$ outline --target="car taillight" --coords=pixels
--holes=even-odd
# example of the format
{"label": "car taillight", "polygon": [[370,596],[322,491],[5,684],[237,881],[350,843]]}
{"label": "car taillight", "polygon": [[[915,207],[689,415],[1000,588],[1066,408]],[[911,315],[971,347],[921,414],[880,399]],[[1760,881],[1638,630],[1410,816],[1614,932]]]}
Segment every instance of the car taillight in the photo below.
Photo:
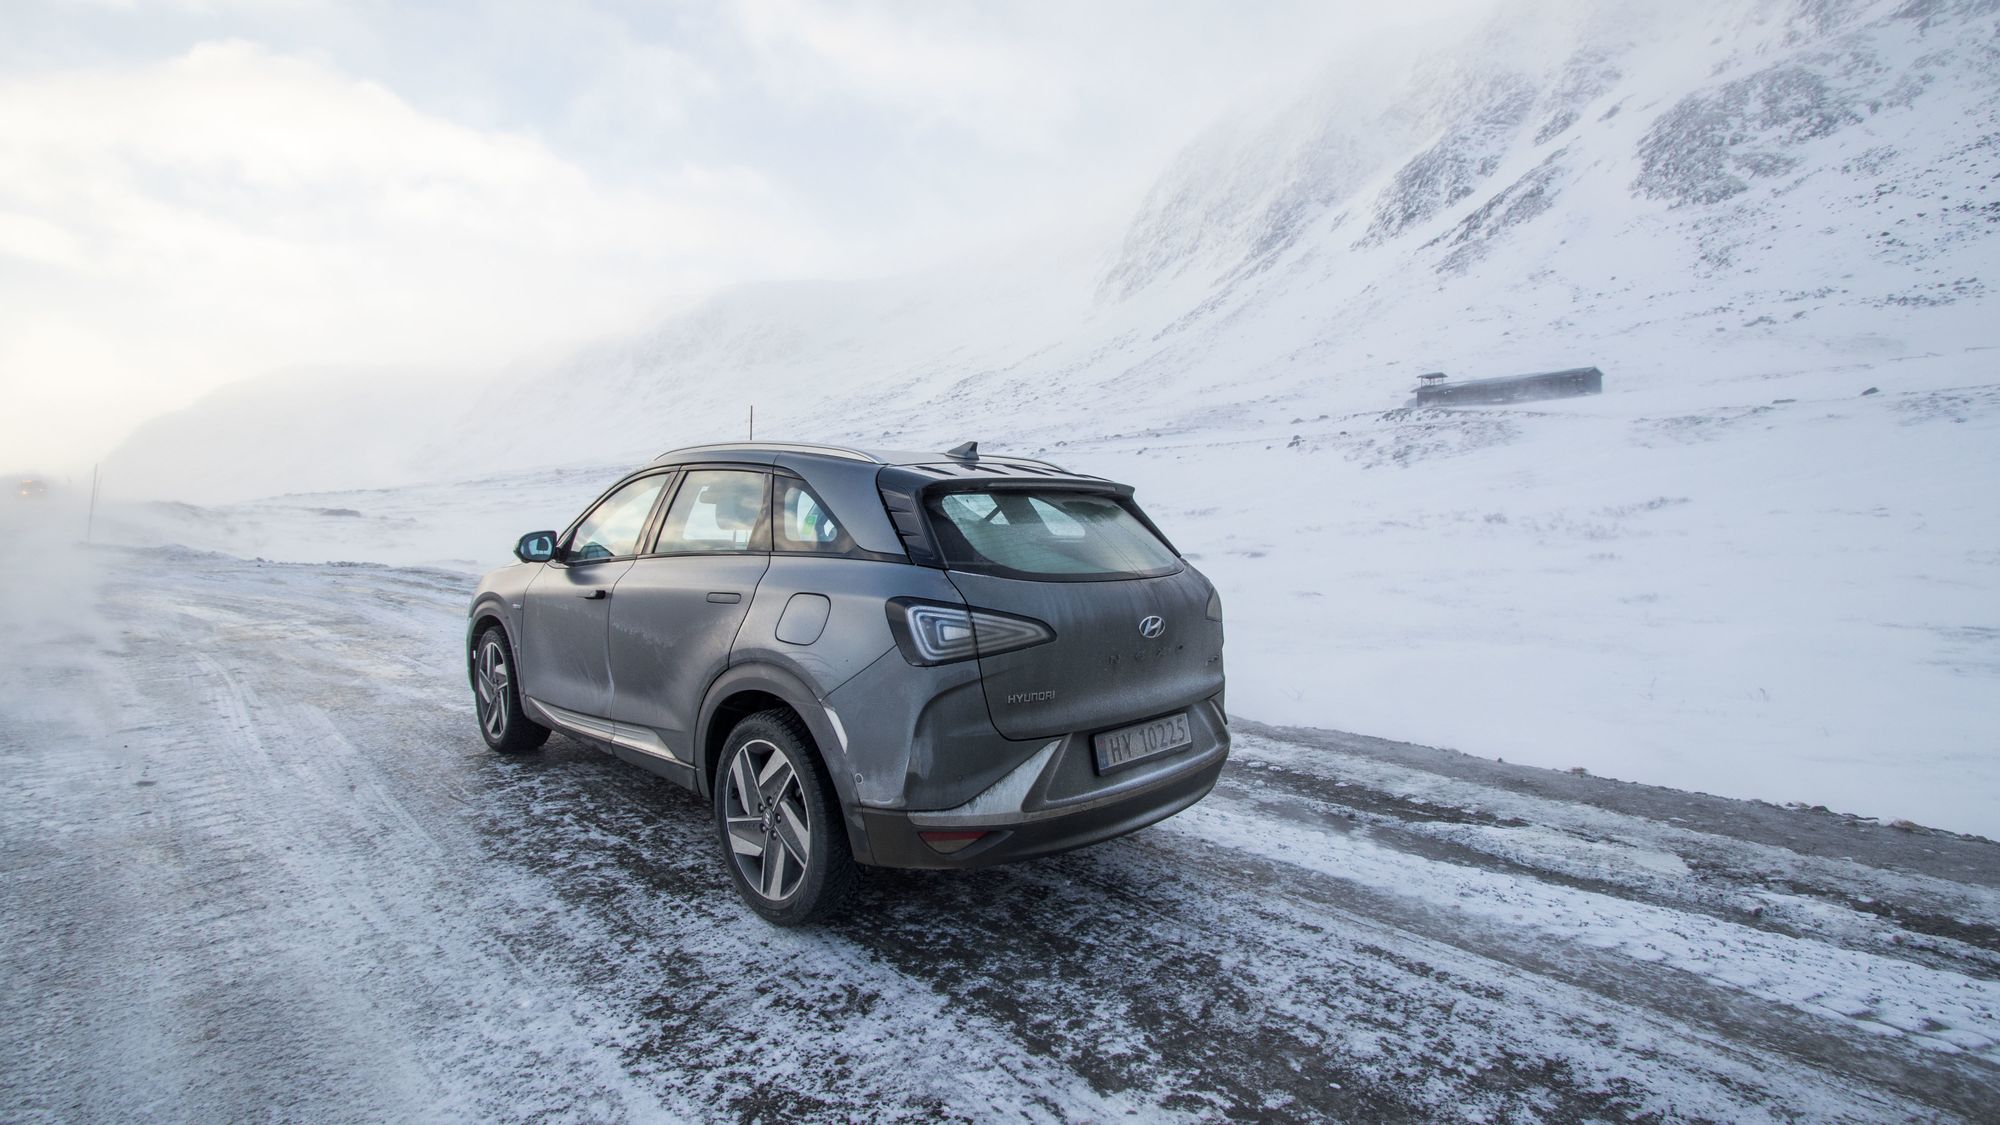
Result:
{"label": "car taillight", "polygon": [[918,666],[931,666],[1013,651],[1052,641],[1056,635],[1048,625],[1033,619],[986,610],[907,598],[894,598],[886,604],[887,620],[897,643],[908,663]]}

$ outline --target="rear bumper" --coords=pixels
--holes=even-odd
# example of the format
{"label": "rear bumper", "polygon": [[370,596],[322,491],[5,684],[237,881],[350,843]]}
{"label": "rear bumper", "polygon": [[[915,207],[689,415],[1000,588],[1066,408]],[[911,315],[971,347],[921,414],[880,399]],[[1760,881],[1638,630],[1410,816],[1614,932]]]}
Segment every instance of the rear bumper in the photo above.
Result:
{"label": "rear bumper", "polygon": [[[999,815],[990,820],[974,815],[858,807],[849,813],[850,832],[858,860],[878,866],[900,868],[959,869],[1006,863],[1070,850],[1124,835],[1164,819],[1195,804],[1211,791],[1225,765],[1229,746],[1225,727],[1212,740],[1136,786],[1121,786],[1097,799],[1085,798],[1031,811]],[[922,840],[919,832],[985,830],[977,842],[951,853],[941,852]]]}

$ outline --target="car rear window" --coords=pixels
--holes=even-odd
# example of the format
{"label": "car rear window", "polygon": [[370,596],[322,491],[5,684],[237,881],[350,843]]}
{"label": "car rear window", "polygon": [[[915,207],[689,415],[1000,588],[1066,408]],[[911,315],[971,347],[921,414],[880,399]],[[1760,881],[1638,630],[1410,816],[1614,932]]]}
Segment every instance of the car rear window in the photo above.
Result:
{"label": "car rear window", "polygon": [[1053,490],[957,491],[931,495],[926,502],[947,566],[1029,577],[1078,579],[1083,578],[1150,577],[1173,572],[1180,564],[1172,550],[1117,498],[1098,493]]}

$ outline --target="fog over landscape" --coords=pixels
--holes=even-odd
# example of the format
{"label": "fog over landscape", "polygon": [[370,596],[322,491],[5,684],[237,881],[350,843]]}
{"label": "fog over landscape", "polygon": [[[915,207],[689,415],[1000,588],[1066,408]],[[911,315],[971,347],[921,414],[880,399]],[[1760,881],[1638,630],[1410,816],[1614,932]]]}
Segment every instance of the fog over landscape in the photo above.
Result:
{"label": "fog over landscape", "polygon": [[1389,14],[1280,2],[1236,12],[1195,4],[1100,3],[1052,22],[1029,10],[970,4],[817,5],[775,0],[725,4],[528,6],[464,2],[363,10],[346,4],[241,2],[146,5],[14,4],[0,52],[0,291],[12,313],[0,325],[0,369],[13,400],[35,406],[0,419],[9,468],[82,473],[137,423],[229,382],[277,373],[473,378],[628,330],[734,282],[880,276],[955,262],[966,249],[1010,245],[1027,233],[1115,222],[1173,150],[1226,106],[1307,72],[1338,44],[1375,31],[1407,41],[1430,34],[1430,20],[1481,7],[1480,0],[1430,0]]}
{"label": "fog over landscape", "polygon": [[[2000,6],[1986,0],[1440,0],[1396,6],[815,4],[754,0],[654,9],[456,5],[367,14],[340,5],[28,6],[0,64],[0,470],[51,482],[46,499],[8,505],[0,529],[87,551],[30,561],[0,599],[11,645],[0,748],[29,775],[8,813],[69,837],[94,778],[208,760],[193,819],[225,806],[249,849],[310,798],[315,829],[364,836],[389,822],[340,794],[425,793],[351,872],[288,858],[290,876],[361,907],[312,917],[352,948],[404,941],[454,950],[438,970],[494,1006],[474,1018],[423,992],[415,1069],[352,1103],[338,1074],[378,1067],[337,970],[300,970],[341,1065],[300,1103],[399,1114],[708,1119],[717,1116],[965,1118],[1979,1118],[2000,1069],[2000,339]],[[664,800],[640,782],[491,774],[464,698],[463,599],[527,530],[564,526],[618,477],[668,448],[749,436],[761,439],[924,451],[967,442],[1122,481],[1227,604],[1231,770],[1211,800],[1137,837],[965,886],[888,878],[874,923],[784,945],[775,976],[816,999],[766,1038],[710,977],[674,1027],[717,1055],[694,1070],[662,1060],[633,953],[671,939],[755,958],[768,947],[721,903],[674,918],[703,826],[631,813]],[[364,880],[432,847],[498,871],[489,887],[439,882],[467,919],[503,918],[553,883],[564,900],[498,937],[470,937]],[[1598,367],[1602,394],[1500,405],[1417,405],[1418,376],[1469,378]],[[1072,928],[1115,984],[1054,1010],[992,999],[1076,980]],[[547,1033],[581,1086],[465,1056]],[[97,827],[38,862],[87,871],[125,828]],[[1004,956],[1013,914],[990,904],[1028,894],[1054,904]],[[1209,965],[1188,949],[1239,931],[1262,952]],[[753,1050],[780,1056],[800,1100],[770,1099]],[[258,1082],[204,1103],[189,1080],[176,1113],[249,1105]],[[610,943],[581,969],[523,946]],[[935,911],[967,922],[963,947],[924,936]],[[37,749],[53,739],[106,748],[66,766]],[[18,979],[71,989],[65,972],[17,960]],[[964,1018],[968,1048],[926,1038],[939,1018]],[[61,1090],[63,1065],[35,1055],[33,1089]],[[1166,886],[1173,920],[1120,888]],[[134,1042],[197,1036],[174,1016]],[[1412,995],[1405,1023],[1366,1023]]]}
{"label": "fog over landscape", "polygon": [[[283,493],[428,485],[422,499],[324,498],[292,504],[358,514],[256,530],[284,509],[135,509],[155,539],[265,557],[420,562],[478,569],[502,560],[518,524],[559,525],[621,468],[676,445],[742,436],[754,406],[761,436],[936,449],[970,439],[1132,480],[1237,594],[1237,701],[1265,719],[1338,724],[1557,767],[1997,833],[2000,788],[1990,744],[1991,602],[1949,591],[1993,590],[1992,519],[1976,483],[1992,480],[1992,185],[1995,67],[1983,17],[1860,4],[1839,10],[1748,2],[1707,6],[1518,4],[1436,31],[1424,51],[1382,59],[1366,40],[1192,132],[1125,216],[879,279],[745,281],[563,356],[421,370],[325,370],[250,378],[141,426],[105,459],[107,494],[123,500],[244,501]],[[1608,372],[1604,397],[1508,410],[1402,413],[1418,373],[1487,376],[1590,364]],[[499,479],[470,489],[502,506],[475,534],[439,535],[463,519],[451,482]]]}

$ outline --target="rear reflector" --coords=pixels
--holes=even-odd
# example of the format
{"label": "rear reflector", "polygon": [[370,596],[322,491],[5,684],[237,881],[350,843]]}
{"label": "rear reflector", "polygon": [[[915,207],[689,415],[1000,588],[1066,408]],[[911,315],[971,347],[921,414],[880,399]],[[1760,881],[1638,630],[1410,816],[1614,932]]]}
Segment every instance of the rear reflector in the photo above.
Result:
{"label": "rear reflector", "polygon": [[951,854],[964,849],[988,834],[985,830],[961,831],[919,831],[918,836],[932,849],[943,854]]}

